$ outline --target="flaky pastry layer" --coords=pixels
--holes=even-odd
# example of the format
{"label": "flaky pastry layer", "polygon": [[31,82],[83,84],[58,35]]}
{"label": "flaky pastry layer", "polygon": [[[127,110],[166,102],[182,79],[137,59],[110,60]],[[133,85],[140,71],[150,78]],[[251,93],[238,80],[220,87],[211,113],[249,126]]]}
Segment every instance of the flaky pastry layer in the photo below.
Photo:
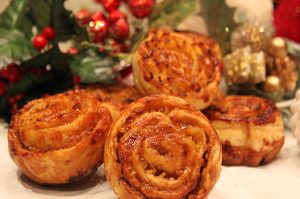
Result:
{"label": "flaky pastry layer", "polygon": [[137,87],[143,95],[160,94],[165,94],[179,96],[195,106],[199,109],[203,109],[210,105],[217,95],[221,74],[220,70],[221,60],[221,52],[219,47],[212,39],[207,36],[189,32],[173,32],[166,29],[152,30],[143,42],[138,47],[134,56],[133,63],[133,71],[135,83]]}
{"label": "flaky pastry layer", "polygon": [[284,142],[283,124],[281,114],[278,109],[272,101],[258,97],[252,96],[228,96],[217,101],[210,107],[204,111],[205,114],[211,122],[212,126],[216,129],[222,143],[223,155],[223,164],[228,165],[242,165],[255,166],[268,163],[275,159],[281,148]]}
{"label": "flaky pastry layer", "polygon": [[107,177],[111,184],[114,191],[120,199],[147,198],[176,199],[187,198],[206,198],[219,177],[221,166],[221,147],[218,136],[205,116],[183,100],[181,98],[163,95],[153,95],[138,100],[129,105],[121,114],[110,130],[106,141],[104,155],[105,172]]}
{"label": "flaky pastry layer", "polygon": [[108,110],[100,104],[96,97],[85,91],[78,90],[34,100],[25,105],[13,118],[11,122],[8,134],[9,152],[11,157],[25,175],[34,181],[43,184],[62,184],[71,182],[79,179],[95,170],[102,163],[105,138],[111,124],[112,120],[111,116]]}

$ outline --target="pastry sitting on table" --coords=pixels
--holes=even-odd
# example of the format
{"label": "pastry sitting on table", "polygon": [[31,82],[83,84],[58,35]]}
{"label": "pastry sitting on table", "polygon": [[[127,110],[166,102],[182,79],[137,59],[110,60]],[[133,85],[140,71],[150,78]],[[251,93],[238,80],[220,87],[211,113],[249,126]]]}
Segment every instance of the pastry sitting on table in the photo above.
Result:
{"label": "pastry sitting on table", "polygon": [[221,145],[218,137],[216,133],[205,116],[194,107],[181,98],[164,95],[155,95],[142,98],[134,102],[124,109],[119,117],[112,125],[105,144],[104,157],[105,173],[112,186],[113,190],[120,199],[129,199],[133,198],[137,199],[148,198],[174,199],[187,198],[206,198],[215,184],[219,177],[221,166]]}
{"label": "pastry sitting on table", "polygon": [[112,119],[108,110],[100,104],[96,97],[89,93],[81,90],[76,90],[65,93],[34,100],[25,105],[13,118],[11,122],[8,134],[9,153],[11,157],[24,174],[32,180],[41,184],[64,184],[78,180],[96,170],[102,162],[104,144],[107,133],[111,125]]}
{"label": "pastry sitting on table", "polygon": [[223,159],[222,161],[224,165],[240,165],[255,166],[268,163],[275,159],[281,148],[284,142],[284,130],[281,113],[274,103],[268,99],[252,96],[228,96],[218,100],[210,107],[204,111],[205,114],[211,122],[212,126],[216,129],[222,143]]}
{"label": "pastry sitting on table", "polygon": [[138,47],[134,55],[133,62],[133,70],[135,85],[143,95],[162,94],[177,96],[182,98],[199,109],[203,109],[209,106],[215,98],[218,92],[221,75],[221,51],[219,45],[214,40],[207,36],[189,32],[176,32],[166,29],[151,30],[147,36]]}

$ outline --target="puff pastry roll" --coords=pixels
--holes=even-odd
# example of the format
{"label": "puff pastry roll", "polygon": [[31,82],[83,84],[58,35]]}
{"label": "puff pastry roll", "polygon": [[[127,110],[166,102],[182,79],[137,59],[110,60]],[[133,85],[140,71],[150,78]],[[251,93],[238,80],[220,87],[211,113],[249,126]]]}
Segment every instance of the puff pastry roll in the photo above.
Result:
{"label": "puff pastry roll", "polygon": [[221,62],[221,51],[217,44],[209,37],[189,32],[173,32],[166,29],[152,30],[137,49],[133,59],[133,71],[135,83],[137,87],[143,95],[160,94],[166,94],[181,97],[199,109],[203,109],[209,106],[213,101],[218,91],[221,74],[220,68]]}
{"label": "puff pastry roll", "polygon": [[110,112],[114,120],[119,116],[120,112],[132,102],[142,97],[142,96],[136,88],[132,86],[128,86],[124,84],[120,83],[116,83],[118,84],[112,84],[92,85],[87,87],[86,89],[91,92],[96,96],[103,106],[105,106]]}
{"label": "puff pastry roll", "polygon": [[13,118],[11,122],[8,134],[9,153],[11,157],[24,174],[32,180],[41,184],[63,184],[75,181],[97,169],[103,161],[103,152],[106,135],[111,125],[112,119],[108,110],[100,104],[96,97],[89,93],[81,90],[78,90],[34,100],[25,105]]}
{"label": "puff pastry roll", "polygon": [[162,199],[205,198],[211,190],[219,177],[221,166],[221,145],[218,137],[216,133],[205,116],[200,112],[180,98],[163,95],[154,95],[137,100],[124,109],[118,119],[113,125],[108,135],[105,146],[104,158],[105,172],[107,177],[111,184],[114,191],[120,199],[158,198]]}
{"label": "puff pastry roll", "polygon": [[206,110],[204,112],[217,132],[222,143],[223,159],[223,165],[240,165],[255,166],[271,162],[278,154],[284,142],[284,130],[281,113],[273,102],[267,99],[253,96],[228,96],[217,101],[210,107]]}

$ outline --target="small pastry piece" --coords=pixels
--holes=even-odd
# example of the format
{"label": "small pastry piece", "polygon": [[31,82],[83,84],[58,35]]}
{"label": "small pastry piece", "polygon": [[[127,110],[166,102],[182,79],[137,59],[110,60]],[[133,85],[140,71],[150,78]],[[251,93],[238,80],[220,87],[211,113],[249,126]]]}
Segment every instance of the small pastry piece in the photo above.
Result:
{"label": "small pastry piece", "polygon": [[114,120],[118,117],[121,111],[125,108],[132,102],[142,97],[138,90],[135,87],[126,85],[121,83],[116,83],[118,84],[114,84],[94,85],[88,86],[86,89],[95,95],[101,103],[104,106],[109,110]]}
{"label": "small pastry piece", "polygon": [[189,32],[175,32],[165,29],[158,29],[150,32],[145,40],[138,47],[133,60],[133,71],[135,83],[137,87],[143,95],[160,94],[167,94],[181,97],[199,109],[203,109],[209,106],[215,98],[220,83],[221,71],[220,67],[221,63],[221,51],[217,44],[209,37]]}
{"label": "small pastry piece", "polygon": [[221,145],[218,137],[216,133],[205,116],[200,112],[180,98],[163,95],[154,95],[137,100],[124,109],[118,119],[113,125],[109,133],[105,144],[104,161],[106,175],[111,184],[114,191],[120,199],[137,199],[148,198],[173,199],[196,198],[206,198],[219,177],[221,166]]}
{"label": "small pastry piece", "polygon": [[110,113],[105,107],[101,106],[100,102],[90,93],[78,90],[34,100],[25,105],[13,118],[11,122],[8,134],[9,153],[11,157],[24,174],[32,180],[41,184],[63,184],[78,180],[96,170],[103,160],[103,151],[106,135],[110,127],[112,120]]}
{"label": "small pastry piece", "polygon": [[212,126],[216,129],[222,143],[223,159],[223,165],[239,165],[256,166],[260,164],[265,164],[271,162],[278,154],[284,142],[284,132],[281,113],[273,102],[267,99],[253,96],[228,96],[217,101],[210,107],[204,111],[205,114],[211,122]]}

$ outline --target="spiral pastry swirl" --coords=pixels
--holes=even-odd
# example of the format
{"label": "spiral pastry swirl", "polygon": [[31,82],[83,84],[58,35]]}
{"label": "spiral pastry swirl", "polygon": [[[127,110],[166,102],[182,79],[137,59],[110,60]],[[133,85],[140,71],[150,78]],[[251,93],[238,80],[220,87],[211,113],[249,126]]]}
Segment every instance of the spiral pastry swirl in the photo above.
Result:
{"label": "spiral pastry swirl", "polygon": [[220,69],[221,59],[221,51],[217,44],[209,37],[189,32],[172,32],[166,29],[152,30],[143,42],[139,46],[134,56],[133,67],[134,80],[137,87],[143,95],[160,94],[166,94],[181,97],[199,109],[203,109],[209,106],[214,99],[217,93],[221,75]]}
{"label": "spiral pastry swirl", "polygon": [[8,134],[8,139],[10,156],[23,172],[27,176],[34,181],[43,184],[62,184],[74,181],[90,173],[98,167],[102,163],[105,138],[112,121],[109,111],[100,104],[97,99],[91,94],[81,90],[77,90],[40,99],[34,100],[25,105],[13,118],[11,122]]}
{"label": "spiral pastry swirl", "polygon": [[119,118],[113,125],[106,140],[104,156],[105,171],[114,191],[120,199],[139,198],[154,198],[169,199],[192,198],[205,198],[211,190],[219,177],[221,166],[221,148],[218,137],[206,118],[203,114],[195,109],[181,98],[163,95],[153,95],[138,100],[134,102],[122,112]]}
{"label": "spiral pastry swirl", "polygon": [[223,149],[223,164],[228,165],[239,165],[256,166],[260,164],[265,164],[272,161],[278,154],[284,142],[283,124],[282,122],[281,113],[273,102],[267,99],[253,96],[228,96],[213,103],[213,105],[204,111],[205,114],[211,122],[212,125],[216,130],[221,140]]}

